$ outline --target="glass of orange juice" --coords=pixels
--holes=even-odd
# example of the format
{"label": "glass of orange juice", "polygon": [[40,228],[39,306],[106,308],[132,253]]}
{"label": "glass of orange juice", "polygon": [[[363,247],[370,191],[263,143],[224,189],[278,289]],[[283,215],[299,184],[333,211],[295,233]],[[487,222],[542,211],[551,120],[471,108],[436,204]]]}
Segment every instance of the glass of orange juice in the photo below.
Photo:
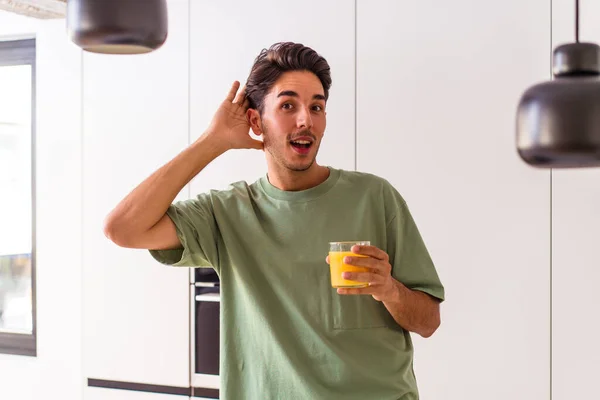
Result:
{"label": "glass of orange juice", "polygon": [[348,256],[359,257],[366,257],[368,256],[356,254],[351,252],[351,248],[356,245],[370,245],[370,241],[345,241],[343,242],[330,242],[329,260],[331,277],[331,283],[333,288],[354,288],[367,287],[369,283],[363,282],[359,282],[345,279],[341,276],[343,272],[369,272],[368,268],[355,266],[344,263],[344,257]]}

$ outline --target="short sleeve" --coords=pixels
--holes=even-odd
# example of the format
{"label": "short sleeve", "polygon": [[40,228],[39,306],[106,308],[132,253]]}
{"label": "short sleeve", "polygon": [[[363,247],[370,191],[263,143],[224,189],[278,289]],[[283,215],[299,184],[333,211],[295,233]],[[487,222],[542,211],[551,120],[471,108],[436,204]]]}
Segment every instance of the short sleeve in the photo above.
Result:
{"label": "short sleeve", "polygon": [[432,260],[416,224],[405,202],[398,194],[395,200],[395,213],[387,225],[387,239],[388,253],[392,267],[392,276],[410,289],[424,292],[442,301],[445,299],[445,291]]}
{"label": "short sleeve", "polygon": [[167,214],[175,225],[178,238],[182,244],[182,248],[165,250],[150,250],[150,254],[159,262],[167,265],[197,267],[214,267],[218,273],[219,260],[217,243],[219,234],[209,194],[202,194],[195,198],[174,203],[167,209]]}

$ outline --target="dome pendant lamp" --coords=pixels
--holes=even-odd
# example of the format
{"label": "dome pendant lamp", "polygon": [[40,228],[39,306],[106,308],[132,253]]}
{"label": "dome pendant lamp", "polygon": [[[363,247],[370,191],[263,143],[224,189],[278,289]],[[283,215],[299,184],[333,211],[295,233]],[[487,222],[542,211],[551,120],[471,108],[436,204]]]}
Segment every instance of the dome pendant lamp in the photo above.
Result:
{"label": "dome pendant lamp", "polygon": [[68,0],[66,17],[68,34],[71,40],[85,51],[96,53],[113,54],[137,54],[148,53],[161,47],[166,40],[168,29],[167,7],[166,0]]}
{"label": "dome pendant lamp", "polygon": [[579,43],[579,0],[575,0],[576,15],[575,34],[576,42],[562,45],[555,48],[553,54],[553,72],[554,80],[538,84],[526,90],[520,100],[517,111],[516,128],[516,140],[519,156],[530,166],[545,168],[579,168],[600,166],[600,47],[595,43]]}

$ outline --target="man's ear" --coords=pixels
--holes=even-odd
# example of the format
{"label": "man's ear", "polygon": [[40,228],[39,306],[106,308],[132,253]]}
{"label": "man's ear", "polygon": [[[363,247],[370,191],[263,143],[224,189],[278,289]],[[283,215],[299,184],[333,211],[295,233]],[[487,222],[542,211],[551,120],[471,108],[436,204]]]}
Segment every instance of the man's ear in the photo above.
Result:
{"label": "man's ear", "polygon": [[249,108],[246,112],[249,123],[252,130],[255,135],[260,136],[263,134],[261,126],[262,126],[261,121],[260,113],[255,109]]}

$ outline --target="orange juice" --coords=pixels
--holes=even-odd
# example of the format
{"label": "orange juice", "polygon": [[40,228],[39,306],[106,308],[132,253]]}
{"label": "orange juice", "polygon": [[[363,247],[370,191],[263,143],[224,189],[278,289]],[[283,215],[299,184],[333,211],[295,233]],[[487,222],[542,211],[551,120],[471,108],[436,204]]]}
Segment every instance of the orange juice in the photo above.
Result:
{"label": "orange juice", "polygon": [[348,251],[329,251],[329,258],[332,287],[336,288],[341,287],[367,287],[369,283],[349,280],[342,278],[342,273],[347,271],[350,272],[369,272],[368,268],[349,265],[343,262],[344,257],[348,256],[359,257],[368,257],[363,255],[359,255]]}

